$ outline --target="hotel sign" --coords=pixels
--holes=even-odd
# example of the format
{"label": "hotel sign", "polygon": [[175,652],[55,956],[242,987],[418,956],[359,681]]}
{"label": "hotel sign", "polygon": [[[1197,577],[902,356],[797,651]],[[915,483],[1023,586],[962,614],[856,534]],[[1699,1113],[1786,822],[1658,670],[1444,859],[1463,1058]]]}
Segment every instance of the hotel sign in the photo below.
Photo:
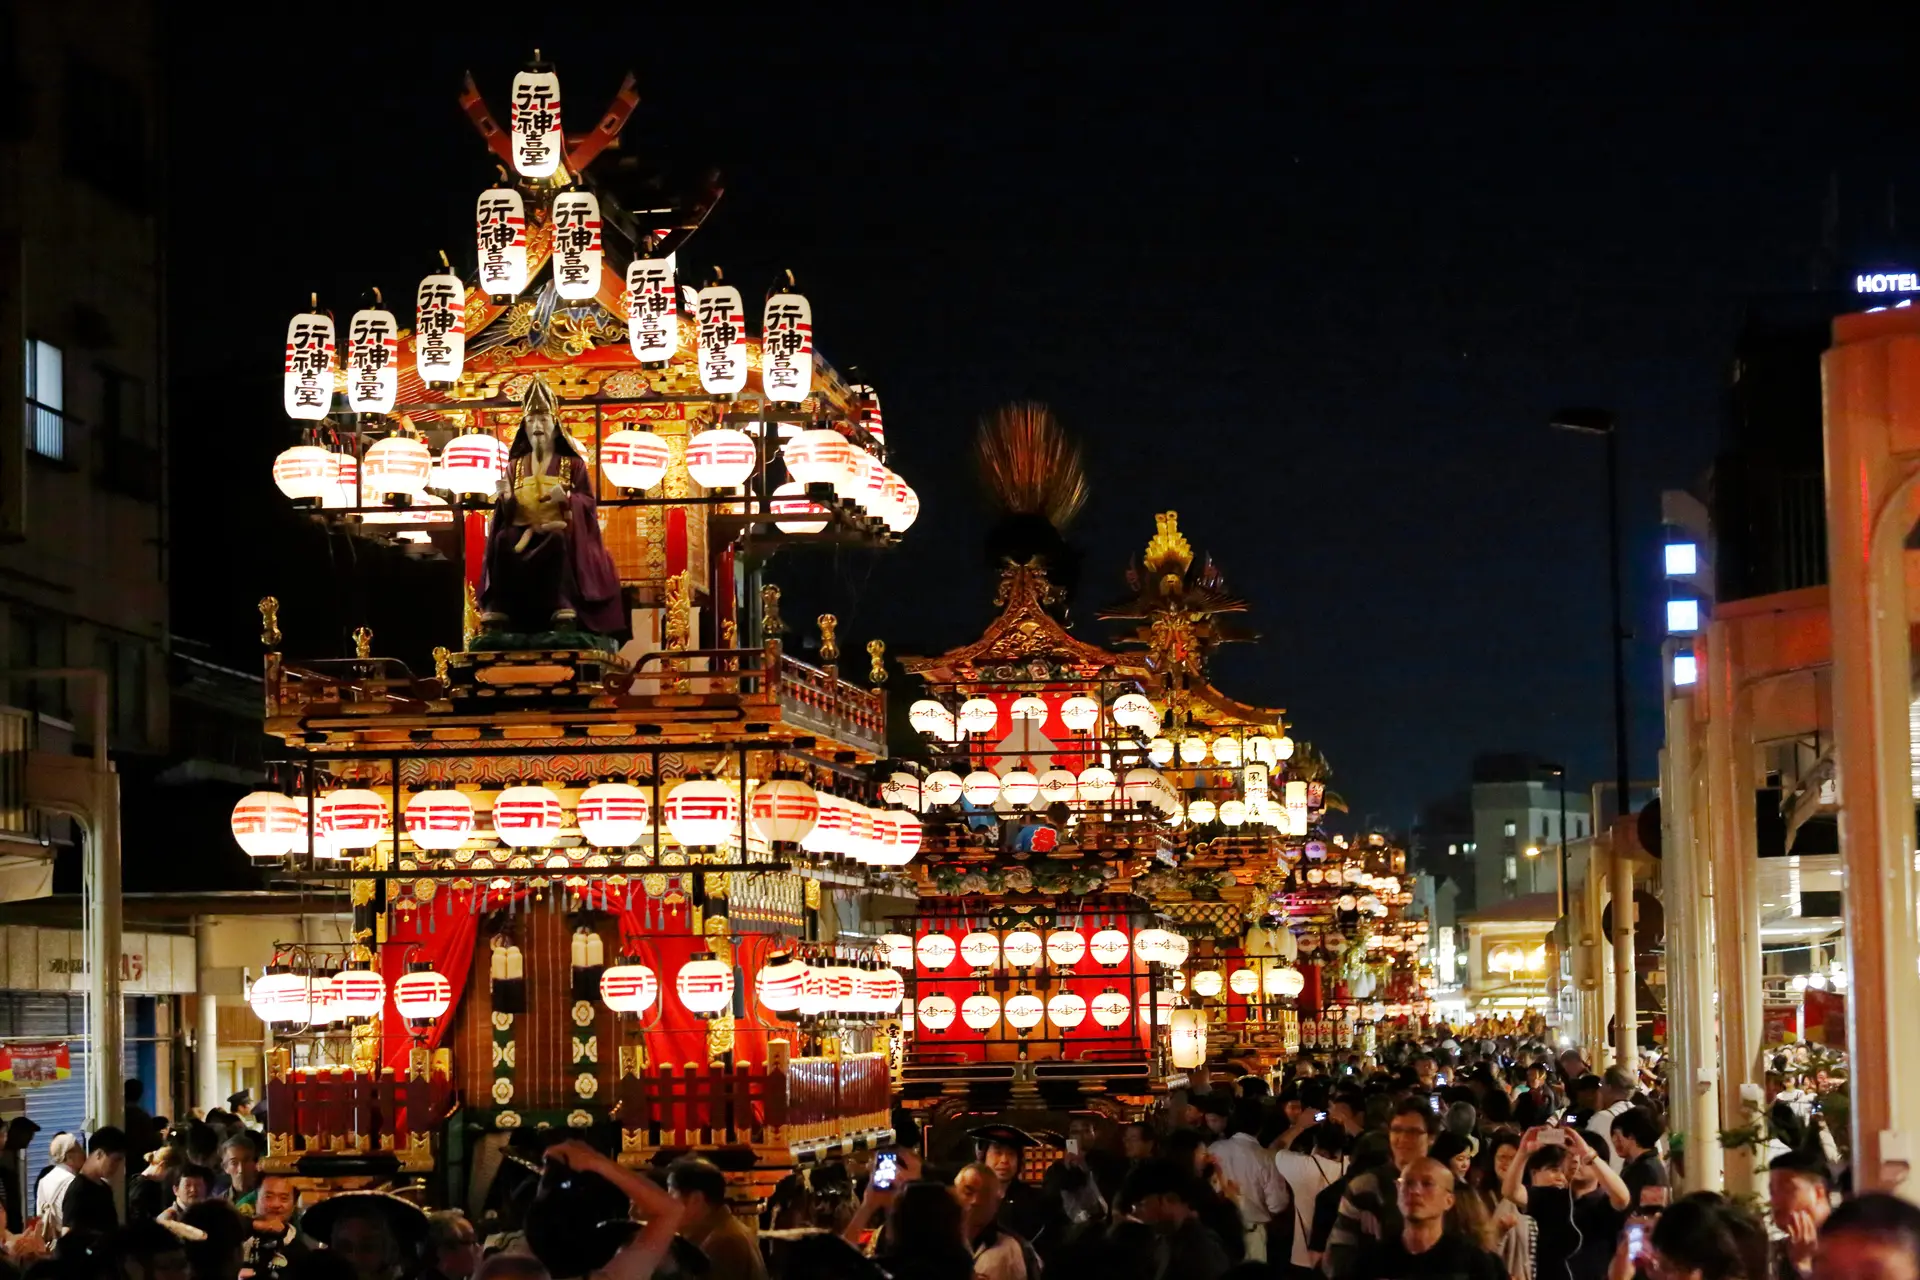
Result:
{"label": "hotel sign", "polygon": [[1854,286],[1856,294],[1866,295],[1907,294],[1920,294],[1920,272],[1899,272],[1856,273]]}

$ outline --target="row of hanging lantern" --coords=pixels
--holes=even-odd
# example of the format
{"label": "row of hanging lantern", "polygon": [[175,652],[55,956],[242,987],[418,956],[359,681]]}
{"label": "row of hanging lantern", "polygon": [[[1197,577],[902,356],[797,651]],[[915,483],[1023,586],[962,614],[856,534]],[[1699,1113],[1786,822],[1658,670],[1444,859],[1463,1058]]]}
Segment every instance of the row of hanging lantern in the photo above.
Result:
{"label": "row of hanging lantern", "polygon": [[[811,963],[790,953],[773,957],[755,976],[755,997],[768,1012],[802,1018],[826,1018],[841,1022],[889,1017],[899,1010],[904,996],[904,981],[898,972],[871,959],[821,958]],[[734,969],[706,952],[685,961],[675,975],[675,992],[684,1008],[703,1017],[717,1016],[734,1004],[735,986]],[[631,955],[604,970],[600,978],[601,1001],[614,1013],[638,1015],[647,1013],[658,1000],[660,985],[654,969]]]}
{"label": "row of hanging lantern", "polygon": [[1038,774],[1016,767],[999,774],[979,768],[963,776],[950,770],[936,770],[917,782],[918,802],[922,812],[962,803],[978,808],[1043,809],[1055,803],[1073,802],[1104,803],[1118,799],[1129,805],[1150,805],[1168,816],[1177,816],[1181,810],[1178,790],[1159,770],[1144,766],[1129,770],[1123,777],[1104,764],[1093,764],[1078,772],[1054,766]]}
{"label": "row of hanging lantern", "polygon": [[349,966],[335,971],[314,972],[278,959],[247,990],[249,1006],[263,1023],[284,1028],[323,1029],[381,1017],[391,995],[394,1012],[416,1026],[442,1017],[453,1004],[450,982],[427,965],[414,965],[389,988],[381,974],[369,968]]}
{"label": "row of hanging lantern", "polygon": [[880,939],[890,963],[905,969],[916,962],[930,972],[944,972],[957,957],[971,971],[983,971],[999,965],[1011,970],[1032,970],[1044,963],[1070,970],[1090,955],[1103,968],[1117,968],[1132,958],[1143,964],[1155,963],[1171,967],[1185,963],[1191,946],[1184,936],[1159,928],[1142,929],[1130,939],[1126,933],[1110,926],[1088,935],[1073,929],[1054,930],[1044,937],[1034,929],[1015,929],[1000,936],[984,930],[971,930],[957,940],[950,934],[937,929],[921,934],[917,940],[902,934],[887,934]]}
{"label": "row of hanging lantern", "polygon": [[[870,866],[900,866],[910,862],[920,847],[922,828],[916,815],[893,808],[874,808],[815,789],[799,778],[777,777],[752,788],[745,810],[753,832],[766,842],[796,844],[810,853],[843,855]],[[348,787],[326,792],[315,801],[318,822],[308,821],[308,798],[263,790],[248,794],[236,804],[229,822],[237,843],[252,857],[269,862],[312,848],[316,857],[341,858],[392,840],[388,797],[370,788]],[[403,815],[407,837],[422,851],[452,851],[488,837],[514,848],[549,848],[567,832],[566,807],[559,793],[540,785],[518,785],[502,790],[492,798],[491,832],[481,831],[470,794],[450,788],[416,791],[408,800]],[[683,847],[729,846],[739,841],[742,815],[738,788],[729,779],[691,778],[680,781],[662,800],[660,818],[669,835]],[[609,780],[583,789],[574,805],[574,828],[585,843],[598,848],[628,848],[650,836],[653,805],[647,790],[630,783]]]}
{"label": "row of hanging lantern", "polygon": [[[942,992],[921,996],[914,1003],[915,1020],[922,1029],[937,1034],[946,1032],[957,1019],[970,1031],[984,1033],[994,1030],[1002,1020],[1023,1037],[1039,1026],[1043,1018],[1064,1033],[1080,1027],[1089,1017],[1102,1030],[1117,1030],[1127,1024],[1135,1006],[1127,995],[1110,986],[1089,999],[1071,989],[1061,989],[1046,998],[1024,988],[1002,1001],[991,993],[978,991],[958,1001]],[[1151,1001],[1142,1001],[1138,1009],[1140,1021],[1167,1025],[1177,1007],[1184,1002],[1170,990],[1160,990]]]}
{"label": "row of hanging lantern", "polygon": [[1194,995],[1208,999],[1219,998],[1224,990],[1247,1000],[1296,998],[1304,990],[1305,976],[1299,969],[1289,964],[1277,964],[1258,967],[1237,967],[1227,973],[1217,968],[1202,968],[1176,979],[1176,989],[1191,990]]}

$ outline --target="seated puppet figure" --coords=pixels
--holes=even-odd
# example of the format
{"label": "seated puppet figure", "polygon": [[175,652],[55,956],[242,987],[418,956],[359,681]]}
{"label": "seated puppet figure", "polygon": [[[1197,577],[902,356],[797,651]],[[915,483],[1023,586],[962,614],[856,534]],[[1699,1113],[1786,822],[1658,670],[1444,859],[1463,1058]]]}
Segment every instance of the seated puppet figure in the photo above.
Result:
{"label": "seated puppet figure", "polygon": [[541,379],[534,378],[523,396],[521,421],[509,449],[507,468],[500,482],[489,529],[478,598],[482,623],[488,630],[521,633],[580,630],[607,636],[624,629],[618,578],[601,536],[590,468],[558,421],[553,393]]}

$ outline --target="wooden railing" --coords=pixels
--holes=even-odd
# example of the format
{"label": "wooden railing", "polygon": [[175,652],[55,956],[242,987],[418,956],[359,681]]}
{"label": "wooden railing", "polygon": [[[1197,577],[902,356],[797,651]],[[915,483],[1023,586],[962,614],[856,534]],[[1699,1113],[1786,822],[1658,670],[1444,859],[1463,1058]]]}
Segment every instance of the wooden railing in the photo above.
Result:
{"label": "wooden railing", "polygon": [[886,1129],[890,1112],[890,1073],[886,1055],[875,1053],[832,1058],[776,1058],[764,1063],[735,1063],[730,1067],[693,1064],[648,1066],[619,1080],[616,1116],[625,1135],[624,1149],[740,1145],[800,1147]]}
{"label": "wooden railing", "polygon": [[450,1111],[454,1100],[445,1053],[438,1054],[431,1070],[401,1078],[390,1067],[373,1074],[346,1068],[275,1068],[267,1088],[269,1164],[291,1164],[308,1157],[369,1155],[390,1151],[408,1168],[431,1162],[431,1138]]}

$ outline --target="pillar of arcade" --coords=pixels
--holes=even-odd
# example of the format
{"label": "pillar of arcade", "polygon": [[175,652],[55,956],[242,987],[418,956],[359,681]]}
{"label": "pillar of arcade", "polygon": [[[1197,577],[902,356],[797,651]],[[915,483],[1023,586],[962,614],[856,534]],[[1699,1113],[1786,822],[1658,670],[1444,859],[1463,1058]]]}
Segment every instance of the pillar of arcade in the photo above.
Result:
{"label": "pillar of arcade", "polygon": [[1900,309],[1840,317],[1834,322],[1833,345],[1823,358],[1834,713],[1849,985],[1847,1027],[1852,1083],[1852,1140],[1856,1190],[1889,1190],[1920,1200],[1920,1178],[1909,1178],[1920,1134],[1920,931],[1916,928],[1915,835],[1908,713],[1913,694],[1904,544],[1914,521],[1913,499],[1920,476],[1920,310]]}

